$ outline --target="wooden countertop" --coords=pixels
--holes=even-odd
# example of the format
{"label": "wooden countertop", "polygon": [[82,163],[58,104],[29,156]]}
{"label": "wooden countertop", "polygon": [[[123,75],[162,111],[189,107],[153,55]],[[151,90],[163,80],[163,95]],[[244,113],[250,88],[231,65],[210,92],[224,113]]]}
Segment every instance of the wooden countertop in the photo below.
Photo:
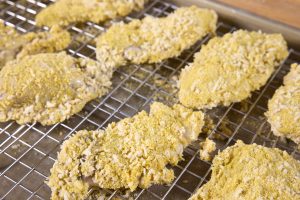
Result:
{"label": "wooden countertop", "polygon": [[255,14],[275,20],[289,25],[298,28],[300,28],[300,0],[214,0],[220,2],[221,2],[228,5],[246,10]]}

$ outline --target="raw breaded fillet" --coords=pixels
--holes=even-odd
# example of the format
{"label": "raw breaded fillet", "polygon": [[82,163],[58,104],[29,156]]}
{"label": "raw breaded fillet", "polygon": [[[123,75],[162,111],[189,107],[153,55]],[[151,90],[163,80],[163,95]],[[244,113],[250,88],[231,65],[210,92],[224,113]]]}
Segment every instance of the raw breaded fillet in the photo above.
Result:
{"label": "raw breaded fillet", "polygon": [[46,26],[61,25],[65,26],[71,23],[91,21],[91,22],[98,23],[111,19],[116,19],[114,18],[125,16],[129,14],[134,11],[138,11],[142,9],[147,0],[57,0],[54,4],[50,5],[37,14],[36,18],[36,22],[38,26]]}
{"label": "raw breaded fillet", "polygon": [[285,76],[284,81],[284,85],[277,89],[274,95],[270,101],[269,99],[268,106],[268,110],[266,114],[268,121],[271,125],[272,130],[275,135],[280,136],[286,137],[292,140],[296,143],[300,145],[300,65],[296,64],[291,64],[291,70],[288,75]]}
{"label": "raw breaded fillet", "polygon": [[177,9],[175,12],[166,17],[158,18],[148,16],[141,20],[134,20],[128,24],[118,23],[109,28],[107,32],[101,35],[97,39],[97,59],[101,62],[110,63],[114,68],[123,65],[129,62],[137,64],[146,63],[155,63],[171,57],[178,56],[184,50],[190,47],[209,33],[214,33],[216,29],[217,17],[216,13],[211,10],[198,8],[195,6],[190,7],[185,7]]}
{"label": "raw breaded fillet", "polygon": [[212,173],[210,181],[201,187],[189,200],[257,200],[262,199],[291,200],[300,199],[300,162],[296,160],[286,152],[275,148],[268,148],[255,144],[247,145],[240,141],[238,141],[234,146],[226,148],[223,152],[220,153],[214,158],[212,166]]}
{"label": "raw breaded fillet", "polygon": [[48,184],[52,191],[51,200],[66,199],[86,199],[89,189],[89,183],[83,180],[82,175],[81,168],[81,164],[84,160],[84,157],[82,157],[83,152],[90,146],[93,141],[102,136],[102,133],[95,132],[89,131],[80,131],[67,140],[62,144],[61,149],[53,166],[51,170],[51,174],[49,178]]}
{"label": "raw breaded fillet", "polygon": [[6,62],[12,60],[16,58],[21,58],[27,55],[33,55],[39,53],[50,53],[62,50],[68,46],[71,41],[70,34],[66,31],[56,26],[55,26],[48,32],[40,32],[36,33],[32,32],[24,34],[19,34],[13,27],[5,26],[3,21],[0,21],[0,38],[1,36],[0,45],[0,70],[4,66]]}
{"label": "raw breaded fillet", "polygon": [[173,170],[166,167],[168,164],[175,165],[182,159],[183,149],[191,142],[197,139],[204,123],[203,119],[204,117],[202,112],[195,112],[180,105],[176,105],[169,107],[161,103],[155,102],[151,106],[149,115],[143,111],[130,118],[123,119],[119,122],[110,124],[105,130],[93,131],[81,131],[63,144],[57,160],[52,168],[48,183],[52,190],[52,199],[60,199],[64,198],[73,199],[81,199],[86,198],[87,192],[92,185],[107,189],[129,189],[133,192],[137,187],[146,188],[154,184],[166,184],[171,182],[174,178],[174,174]]}
{"label": "raw breaded fillet", "polygon": [[49,53],[26,56],[19,60],[9,61],[3,68],[0,73],[0,121],[16,120],[20,125],[29,122],[39,122],[44,125],[49,125],[63,121],[81,110],[87,102],[106,93],[111,83],[110,79],[112,75],[112,70],[105,68],[95,61],[88,59],[77,59],[70,56],[63,52],[59,53]]}
{"label": "raw breaded fillet", "polygon": [[257,90],[266,83],[277,65],[285,59],[288,54],[287,45],[281,34],[267,34],[259,32],[249,32],[244,30],[240,30],[233,33],[229,33],[221,37],[212,38],[208,43],[201,48],[200,52],[195,55],[194,62],[182,70],[179,81],[179,99],[182,104],[188,107],[201,109],[202,108],[211,108],[220,105],[228,106],[229,104],[243,100],[250,96],[252,91]]}

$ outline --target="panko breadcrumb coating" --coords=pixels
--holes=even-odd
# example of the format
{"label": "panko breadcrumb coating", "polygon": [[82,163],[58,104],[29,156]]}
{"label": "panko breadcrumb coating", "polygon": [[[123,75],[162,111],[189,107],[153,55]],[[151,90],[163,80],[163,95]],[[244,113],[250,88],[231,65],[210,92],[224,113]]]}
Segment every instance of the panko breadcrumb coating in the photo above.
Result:
{"label": "panko breadcrumb coating", "polygon": [[114,18],[125,16],[129,14],[134,11],[138,11],[142,9],[147,0],[57,0],[54,4],[50,5],[37,14],[36,18],[36,22],[38,26],[47,26],[60,25],[65,26],[71,24],[69,23],[92,21],[90,22],[99,23],[111,19],[116,19]]}
{"label": "panko breadcrumb coating", "polygon": [[202,108],[211,108],[220,105],[228,106],[229,104],[243,100],[250,96],[252,91],[257,90],[266,83],[277,65],[285,59],[288,55],[287,44],[281,34],[267,34],[259,32],[249,32],[244,30],[240,30],[233,33],[229,33],[221,37],[217,37],[210,40],[207,45],[202,46],[200,52],[195,55],[194,62],[182,70],[179,81],[179,99],[182,104],[188,107],[201,109]]}
{"label": "panko breadcrumb coating", "polygon": [[204,117],[202,112],[195,112],[180,105],[176,105],[169,107],[161,103],[154,102],[151,106],[149,115],[144,110],[133,117],[124,119],[119,122],[110,124],[105,130],[93,131],[80,131],[62,145],[62,149],[51,171],[48,183],[52,190],[52,199],[82,199],[86,198],[87,192],[91,185],[106,189],[129,189],[133,191],[138,187],[147,188],[153,184],[166,184],[171,182],[174,178],[174,171],[166,167],[168,164],[175,165],[182,159],[183,149],[191,142],[197,139],[204,123]]}
{"label": "panko breadcrumb coating", "polygon": [[234,146],[226,148],[223,152],[219,153],[213,160],[211,180],[200,188],[189,200],[207,200],[211,199],[218,200],[231,200],[235,199],[248,200],[268,199],[285,200],[293,200],[300,199],[300,162],[296,160],[286,152],[275,148],[268,148],[255,144],[247,145],[240,141],[238,141]]}
{"label": "panko breadcrumb coating", "polygon": [[89,189],[89,183],[83,180],[81,170],[81,163],[85,160],[82,156],[83,151],[88,148],[91,143],[97,139],[95,138],[101,137],[101,133],[84,131],[80,131],[67,140],[62,144],[61,150],[58,155],[57,160],[54,164],[51,170],[51,174],[49,178],[48,184],[52,191],[51,200],[66,199],[86,199]]}
{"label": "panko breadcrumb coating", "polygon": [[300,145],[300,65],[295,63],[291,65],[291,70],[284,78],[284,85],[277,89],[273,97],[268,103],[268,110],[266,114],[268,121],[271,125],[272,130],[275,135],[280,136],[286,137],[292,140],[296,143]]}
{"label": "panko breadcrumb coating", "polygon": [[114,24],[108,31],[97,38],[97,59],[101,62],[110,63],[111,66],[116,67],[123,65],[129,62],[137,64],[146,63],[154,63],[159,62],[167,58],[178,56],[184,50],[190,47],[205,36],[210,33],[214,34],[216,29],[217,15],[213,10],[199,8],[195,6],[179,8],[174,12],[166,17],[159,18],[148,16],[141,20],[134,20],[128,24],[120,23]]}
{"label": "panko breadcrumb coating", "polygon": [[40,53],[49,53],[56,52],[62,50],[68,46],[71,41],[71,36],[66,30],[62,30],[59,26],[55,26],[48,32],[40,32],[36,33],[32,32],[24,34],[19,34],[13,27],[5,26],[3,21],[0,21],[0,38],[1,36],[0,45],[0,70],[5,64],[5,63],[16,58],[21,58],[27,55],[32,55]]}
{"label": "panko breadcrumb coating", "polygon": [[63,121],[81,110],[87,102],[106,93],[111,83],[110,79],[112,75],[112,69],[103,67],[95,61],[88,59],[77,59],[70,56],[63,52],[59,53],[48,53],[26,56],[19,60],[9,61],[3,68],[0,73],[0,121],[16,120],[20,124],[31,122],[39,122],[43,125],[49,125]]}

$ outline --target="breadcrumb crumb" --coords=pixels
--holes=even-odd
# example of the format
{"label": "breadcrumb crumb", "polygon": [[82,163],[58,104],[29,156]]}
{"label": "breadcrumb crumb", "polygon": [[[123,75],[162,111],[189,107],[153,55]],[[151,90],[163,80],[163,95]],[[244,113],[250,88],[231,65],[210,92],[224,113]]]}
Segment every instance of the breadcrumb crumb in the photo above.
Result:
{"label": "breadcrumb crumb", "polygon": [[14,144],[10,147],[14,150],[16,150],[22,145],[18,144]]}
{"label": "breadcrumb crumb", "polygon": [[200,159],[204,160],[205,161],[211,161],[212,157],[211,158],[211,153],[215,151],[216,149],[216,143],[212,140],[211,140],[208,138],[206,138],[206,140],[202,142],[200,142]]}

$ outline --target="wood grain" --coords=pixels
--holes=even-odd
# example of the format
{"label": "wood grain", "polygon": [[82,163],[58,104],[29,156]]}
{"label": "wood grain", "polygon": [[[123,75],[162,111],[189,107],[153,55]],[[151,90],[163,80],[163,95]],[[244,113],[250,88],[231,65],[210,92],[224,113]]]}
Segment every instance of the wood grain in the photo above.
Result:
{"label": "wood grain", "polygon": [[299,28],[300,28],[300,0],[214,0],[216,1],[224,3],[231,6],[243,9],[261,16],[276,20],[294,27]]}

